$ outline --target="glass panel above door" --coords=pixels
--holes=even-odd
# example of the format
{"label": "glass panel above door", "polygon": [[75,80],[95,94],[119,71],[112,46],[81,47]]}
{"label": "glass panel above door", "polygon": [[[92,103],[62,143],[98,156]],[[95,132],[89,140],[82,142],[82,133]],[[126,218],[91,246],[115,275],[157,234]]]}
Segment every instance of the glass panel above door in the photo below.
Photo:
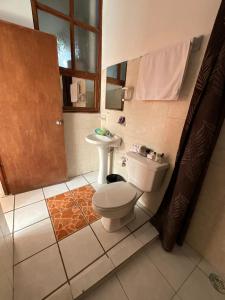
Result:
{"label": "glass panel above door", "polygon": [[58,54],[59,66],[62,67],[67,68],[71,68],[71,56],[70,35],[70,26],[69,22],[40,10],[38,10],[39,25],[39,29],[44,32],[46,32],[55,35],[57,38],[57,46]]}
{"label": "glass panel above door", "polygon": [[118,75],[118,65],[114,65],[107,68],[107,77],[111,77],[112,78],[117,79]]}
{"label": "glass panel above door", "polygon": [[96,27],[98,26],[98,21],[99,17],[98,15],[99,7],[98,0],[74,0],[74,13],[75,19],[76,19],[83,22],[93,26]]}
{"label": "glass panel above door", "polygon": [[97,57],[97,41],[96,34],[90,31],[88,31],[76,26],[75,29],[75,66],[76,70],[93,73],[96,73]]}
{"label": "glass panel above door", "polygon": [[52,8],[64,14],[69,15],[69,6],[70,8],[69,2],[71,1],[67,0],[39,0],[37,1],[41,4],[43,4]]}

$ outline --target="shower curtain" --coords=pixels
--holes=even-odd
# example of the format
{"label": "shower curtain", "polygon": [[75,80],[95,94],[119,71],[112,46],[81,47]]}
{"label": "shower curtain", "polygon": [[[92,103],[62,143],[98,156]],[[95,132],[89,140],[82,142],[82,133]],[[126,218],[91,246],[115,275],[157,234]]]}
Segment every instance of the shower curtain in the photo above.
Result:
{"label": "shower curtain", "polygon": [[160,207],[154,217],[152,218],[151,223],[159,230],[163,248],[168,251],[171,251],[175,243],[182,245],[198,198],[202,183],[206,173],[209,161],[216,143],[221,128],[225,117],[225,0],[222,1],[211,35],[194,91],[187,117],[182,134],[177,156],[174,170],[169,184]]}

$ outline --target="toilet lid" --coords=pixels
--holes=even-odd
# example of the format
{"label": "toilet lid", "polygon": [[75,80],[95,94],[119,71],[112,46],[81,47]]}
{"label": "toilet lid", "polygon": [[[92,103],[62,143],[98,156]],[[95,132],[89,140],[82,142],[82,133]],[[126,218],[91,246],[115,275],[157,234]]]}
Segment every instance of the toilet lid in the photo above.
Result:
{"label": "toilet lid", "polygon": [[129,203],[135,199],[137,194],[136,189],[129,184],[129,183],[121,181],[121,182],[112,183],[104,186],[99,189],[94,195],[92,200],[95,206],[101,208],[105,208],[107,209],[120,207],[125,205]]}

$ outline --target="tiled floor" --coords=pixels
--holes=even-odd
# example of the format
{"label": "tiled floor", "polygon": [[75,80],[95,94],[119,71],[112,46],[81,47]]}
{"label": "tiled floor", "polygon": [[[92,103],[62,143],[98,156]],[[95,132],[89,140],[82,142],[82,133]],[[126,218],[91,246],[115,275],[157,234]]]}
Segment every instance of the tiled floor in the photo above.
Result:
{"label": "tiled floor", "polygon": [[[94,192],[99,187],[96,183],[96,172],[92,172],[83,176],[79,176],[64,184],[48,187],[27,193],[16,195],[14,204],[14,197],[7,197],[9,201],[1,199],[1,204],[7,216],[8,222],[12,228],[14,214],[14,278],[15,300],[39,300],[43,299],[52,300],[70,300],[80,297],[86,300],[126,300],[170,300],[215,300],[225,299],[224,295],[220,294],[213,289],[207,277],[212,268],[193,250],[187,244],[180,248],[176,247],[172,253],[168,253],[163,250],[157,238],[158,234],[148,221],[150,217],[139,205],[135,207],[136,219],[116,233],[107,233],[103,228],[98,216],[92,213],[91,198]],[[98,282],[102,280],[101,286],[94,287]],[[82,297],[83,291],[87,292]]]}

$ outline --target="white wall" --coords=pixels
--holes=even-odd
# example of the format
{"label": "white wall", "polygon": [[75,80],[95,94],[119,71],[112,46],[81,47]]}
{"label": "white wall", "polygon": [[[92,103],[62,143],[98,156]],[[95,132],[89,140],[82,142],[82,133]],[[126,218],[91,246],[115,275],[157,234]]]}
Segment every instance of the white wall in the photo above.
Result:
{"label": "white wall", "polygon": [[171,1],[159,0],[105,0],[103,4],[103,69],[113,64],[127,60],[133,59],[146,53],[150,50],[162,47],[178,41],[203,34],[208,35],[211,30],[212,25],[221,0],[188,0],[169,0]]}
{"label": "white wall", "polygon": [[31,6],[30,0],[1,0],[0,3],[0,19],[1,19],[27,27],[33,28],[33,22]]}

